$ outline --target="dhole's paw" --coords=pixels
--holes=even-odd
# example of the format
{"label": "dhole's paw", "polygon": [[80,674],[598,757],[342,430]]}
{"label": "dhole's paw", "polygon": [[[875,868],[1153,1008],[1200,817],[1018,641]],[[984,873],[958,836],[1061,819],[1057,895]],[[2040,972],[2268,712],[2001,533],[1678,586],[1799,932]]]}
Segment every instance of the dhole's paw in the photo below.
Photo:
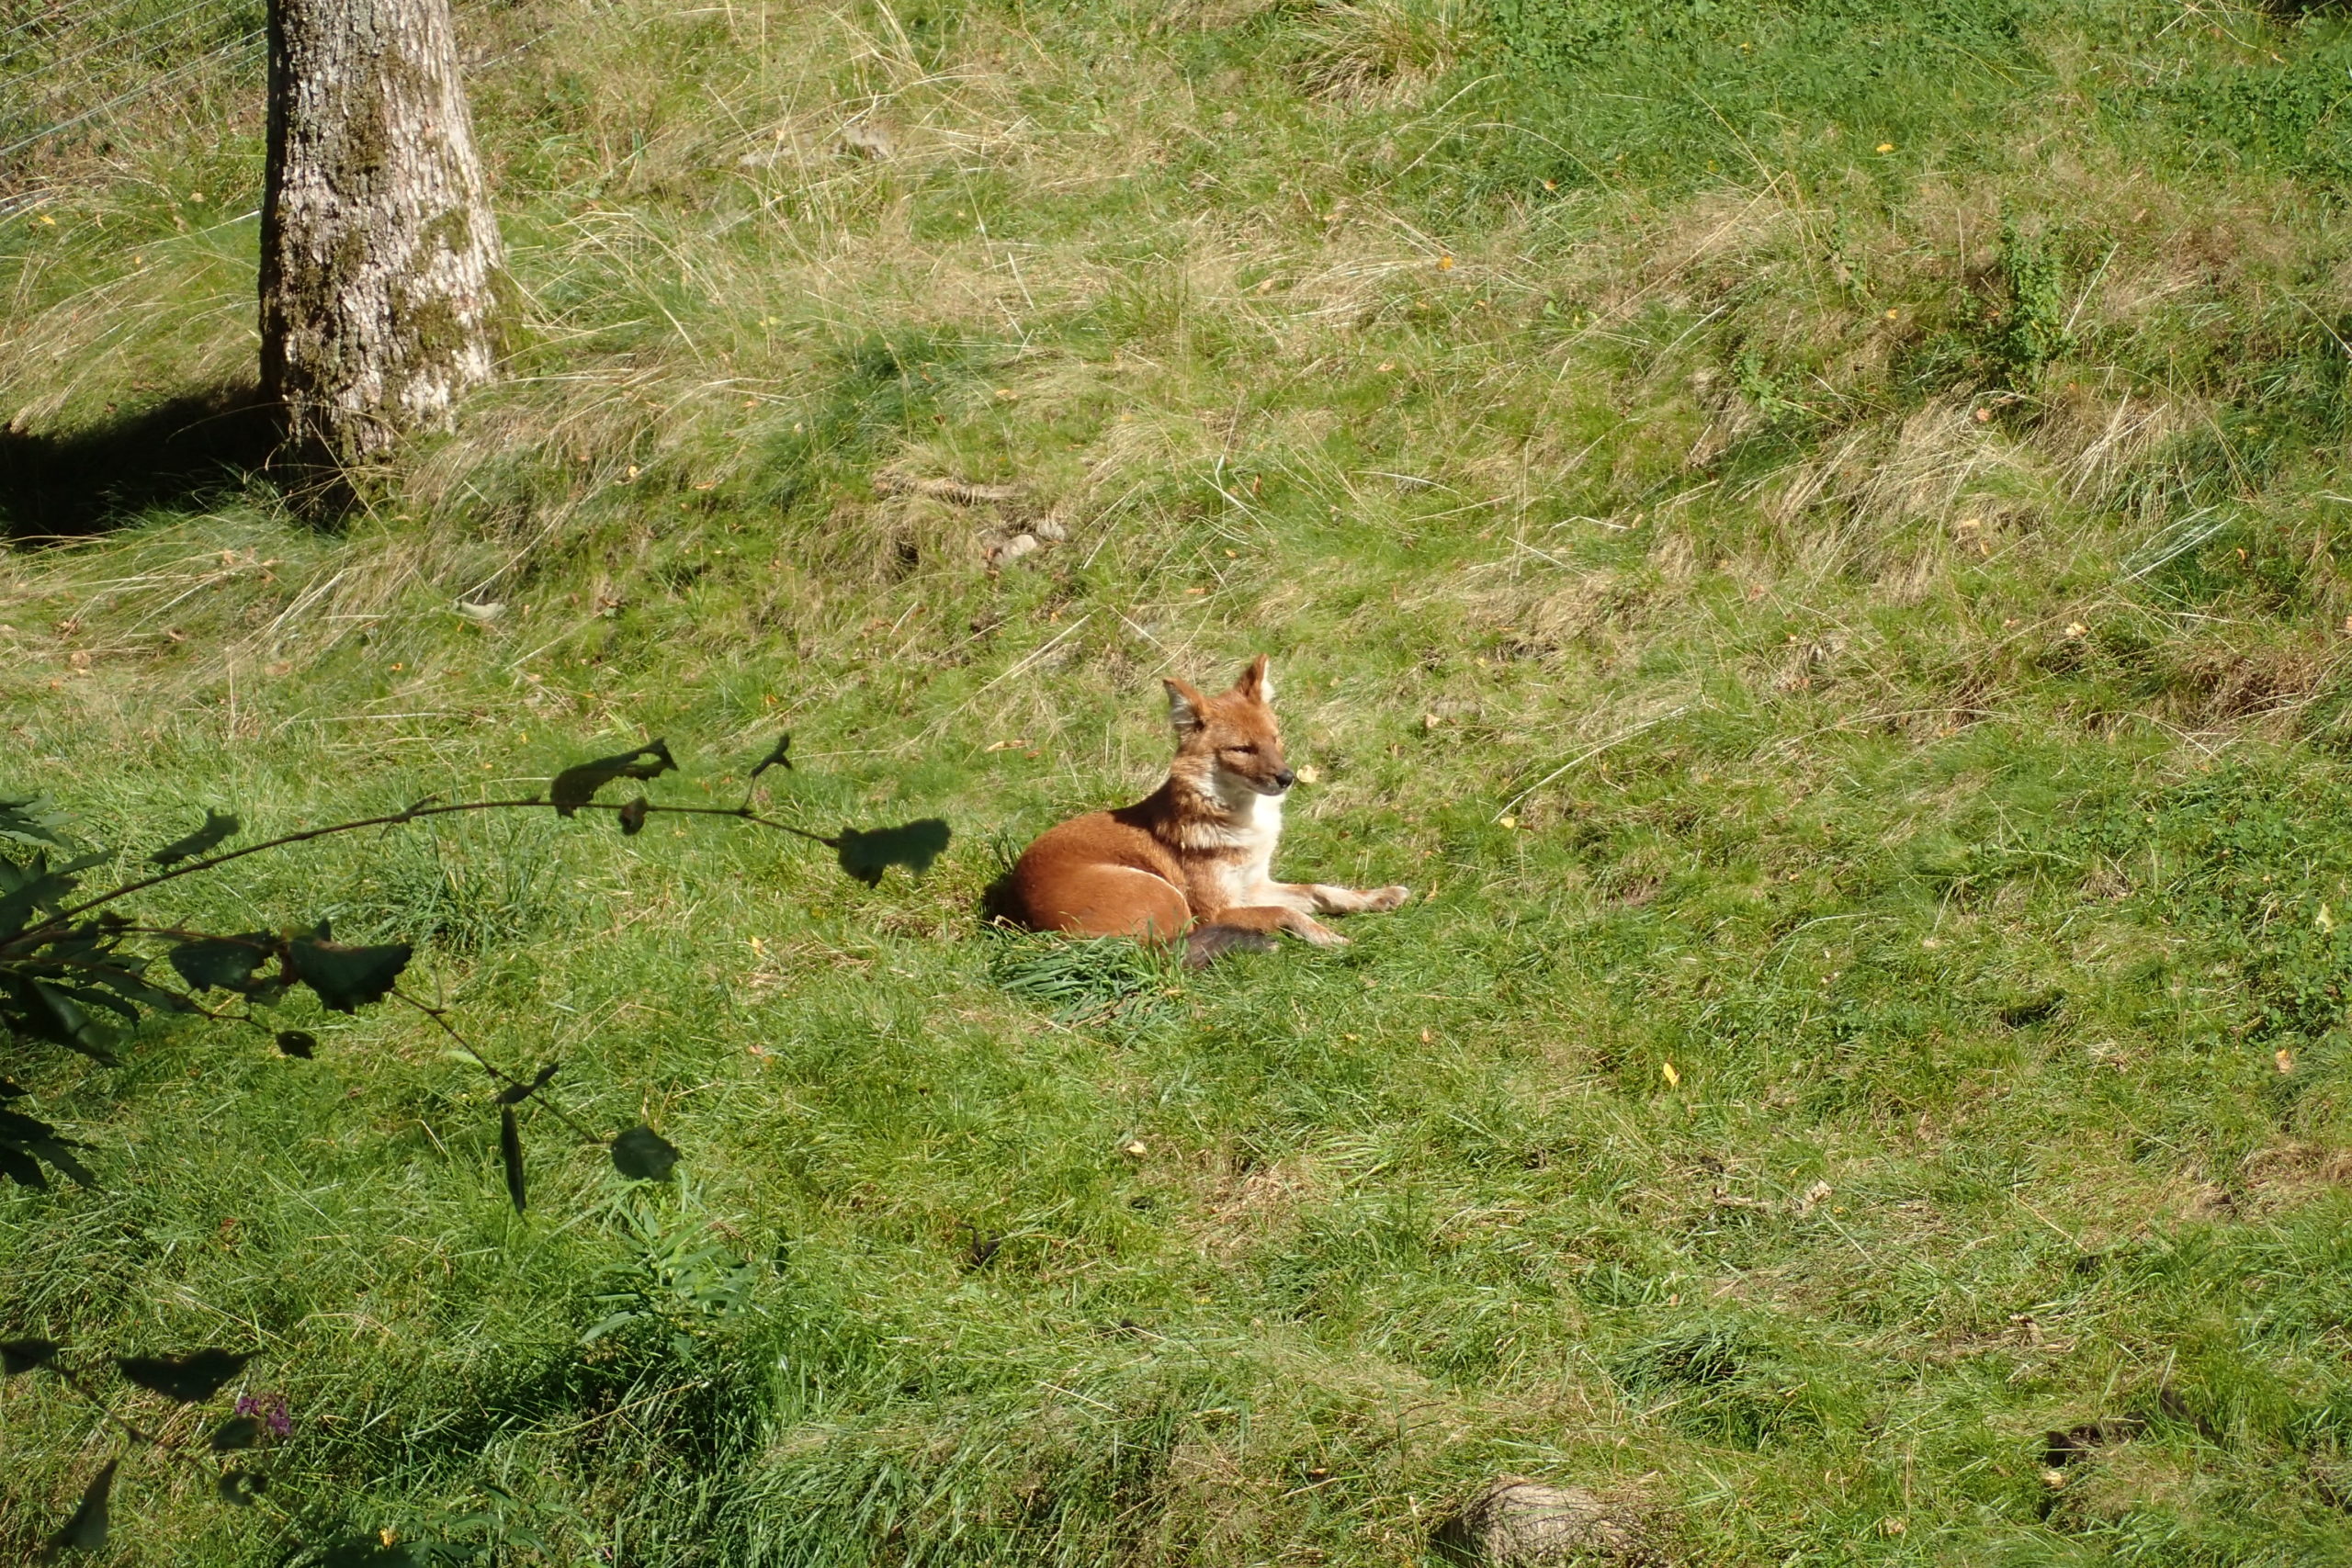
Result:
{"label": "dhole's paw", "polygon": [[1385,912],[1396,909],[1408,900],[1412,891],[1405,886],[1393,885],[1368,893],[1365,908],[1368,912]]}

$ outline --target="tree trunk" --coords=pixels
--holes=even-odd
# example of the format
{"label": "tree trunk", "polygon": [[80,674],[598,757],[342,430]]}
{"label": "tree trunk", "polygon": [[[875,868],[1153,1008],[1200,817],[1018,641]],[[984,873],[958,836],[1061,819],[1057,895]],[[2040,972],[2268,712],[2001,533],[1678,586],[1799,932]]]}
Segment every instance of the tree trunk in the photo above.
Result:
{"label": "tree trunk", "polygon": [[492,321],[503,254],[471,137],[447,0],[270,0],[268,141],[260,279],[263,392],[284,409],[291,454],[299,463],[346,469],[384,453],[408,432],[448,426],[458,396],[494,375]]}

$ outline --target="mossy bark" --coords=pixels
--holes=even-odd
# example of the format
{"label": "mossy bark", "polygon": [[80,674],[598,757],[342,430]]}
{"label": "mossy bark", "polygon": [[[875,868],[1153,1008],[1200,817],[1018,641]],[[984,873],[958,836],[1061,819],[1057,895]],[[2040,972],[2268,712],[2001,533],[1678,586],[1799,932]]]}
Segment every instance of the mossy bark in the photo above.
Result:
{"label": "mossy bark", "polygon": [[263,390],[284,409],[290,454],[298,463],[347,470],[382,454],[411,431],[447,427],[460,394],[494,375],[493,318],[503,254],[472,140],[447,0],[271,0],[268,161],[264,207],[260,299]]}

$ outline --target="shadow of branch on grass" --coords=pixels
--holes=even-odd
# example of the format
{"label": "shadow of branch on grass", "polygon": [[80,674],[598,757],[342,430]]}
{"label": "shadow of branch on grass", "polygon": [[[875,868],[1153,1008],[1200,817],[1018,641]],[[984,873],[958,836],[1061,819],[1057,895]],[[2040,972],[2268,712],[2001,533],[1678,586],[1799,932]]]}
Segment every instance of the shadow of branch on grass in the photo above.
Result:
{"label": "shadow of branch on grass", "polygon": [[0,533],[17,542],[87,537],[106,531],[151,508],[194,505],[239,489],[268,461],[282,439],[280,412],[248,383],[190,391],[84,427],[54,433],[0,429]]}

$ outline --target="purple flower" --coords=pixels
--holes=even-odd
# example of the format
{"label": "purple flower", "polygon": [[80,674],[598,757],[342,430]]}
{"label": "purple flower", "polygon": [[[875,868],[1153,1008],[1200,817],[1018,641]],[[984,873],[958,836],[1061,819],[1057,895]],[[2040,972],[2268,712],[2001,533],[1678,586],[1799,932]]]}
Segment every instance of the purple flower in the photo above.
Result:
{"label": "purple flower", "polygon": [[290,1435],[292,1428],[288,1401],[285,1394],[274,1392],[257,1395],[252,1394],[240,1395],[236,1403],[235,1414],[242,1416],[260,1416],[274,1436],[284,1437]]}

